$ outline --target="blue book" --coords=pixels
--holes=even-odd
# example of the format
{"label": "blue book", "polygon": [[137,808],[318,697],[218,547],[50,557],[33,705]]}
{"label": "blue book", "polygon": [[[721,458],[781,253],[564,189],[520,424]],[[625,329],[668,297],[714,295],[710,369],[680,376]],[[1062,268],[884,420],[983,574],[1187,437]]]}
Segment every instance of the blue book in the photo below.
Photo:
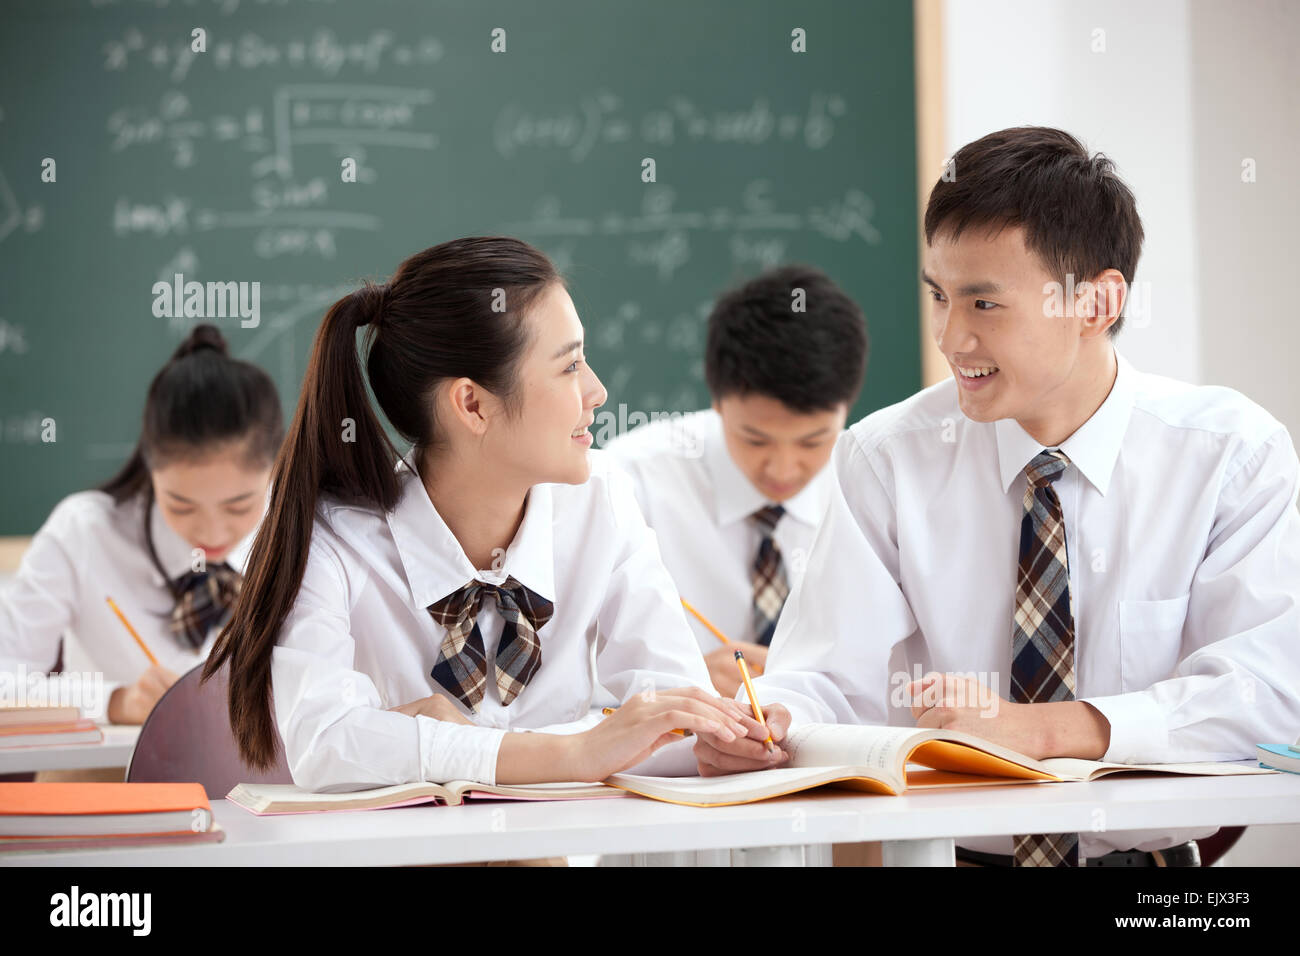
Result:
{"label": "blue book", "polygon": [[1300,774],[1300,753],[1293,747],[1283,744],[1258,744],[1257,749],[1257,754],[1260,765],[1278,770]]}

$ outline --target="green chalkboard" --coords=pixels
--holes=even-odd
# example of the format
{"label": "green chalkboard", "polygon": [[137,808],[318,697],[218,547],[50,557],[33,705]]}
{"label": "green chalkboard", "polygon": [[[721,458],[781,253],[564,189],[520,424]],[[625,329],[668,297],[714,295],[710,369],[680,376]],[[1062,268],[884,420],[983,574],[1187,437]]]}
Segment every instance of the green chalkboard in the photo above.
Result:
{"label": "green chalkboard", "polygon": [[[153,286],[180,273],[190,282],[259,282],[259,324],[246,328],[239,317],[216,318],[237,353],[269,369],[291,414],[313,332],[327,305],[365,277],[385,278],[405,255],[452,237],[504,233],[530,240],[551,255],[568,277],[588,334],[588,358],[609,389],[609,410],[684,410],[708,404],[701,361],[705,315],[718,292],[772,264],[796,260],[821,266],[864,306],[873,355],[855,416],[905,397],[920,384],[912,8],[907,2],[746,2],[567,0],[546,3],[280,0],[7,0],[0,43],[0,534],[30,534],[60,497],[108,477],[134,444],[147,381],[196,319],[155,317]],[[342,182],[343,160],[356,160],[357,182]],[[656,182],[641,181],[645,157],[655,159]],[[793,51],[795,30],[803,30],[807,52]],[[504,30],[505,52],[491,49],[497,28]],[[44,160],[54,159],[54,182],[43,181]],[[193,51],[198,27],[206,49]]]}

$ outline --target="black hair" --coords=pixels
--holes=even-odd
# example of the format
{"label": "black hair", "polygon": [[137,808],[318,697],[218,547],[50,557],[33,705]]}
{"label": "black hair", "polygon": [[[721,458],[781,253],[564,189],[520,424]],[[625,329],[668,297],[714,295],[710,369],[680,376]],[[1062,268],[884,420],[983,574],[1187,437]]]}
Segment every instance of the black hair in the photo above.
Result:
{"label": "black hair", "polygon": [[[282,625],[297,598],[308,560],[318,499],[324,494],[391,512],[401,495],[396,453],[367,392],[367,383],[388,422],[420,452],[442,441],[433,409],[438,383],[464,376],[499,396],[510,415],[520,407],[519,365],[532,338],[524,316],[543,292],[563,281],[548,257],[527,243],[508,237],[469,237],[441,243],[406,258],[387,285],[366,284],[335,302],[325,315],[315,337],[296,414],[274,469],[270,504],[248,560],[245,579],[231,621],[221,633],[204,667],[203,681],[229,664],[228,709],[244,763],[263,769],[272,766],[279,745],[271,710],[271,657]],[[364,328],[367,354],[364,366],[358,353],[358,331]],[[349,419],[355,429],[345,441],[340,426]]]}
{"label": "black hair", "polygon": [[[1063,130],[1047,127],[1016,127],[992,133],[962,147],[951,159],[951,175],[938,181],[931,192],[923,222],[927,244],[941,231],[955,239],[969,227],[1022,226],[1026,247],[1037,255],[1044,268],[1065,286],[1072,275],[1076,284],[1092,280],[1103,271],[1114,267],[1131,286],[1145,236],[1133,193],[1115,171],[1114,163],[1102,153],[1091,155],[1079,140]],[[1123,328],[1123,309],[1108,331],[1113,337]]]}
{"label": "black hair", "polygon": [[706,381],[714,400],[733,395],[758,394],[774,398],[796,413],[827,410],[841,403],[852,406],[860,390],[865,372],[869,348],[865,317],[856,303],[823,272],[811,266],[789,265],[772,269],[720,296],[709,316],[705,363]]}
{"label": "black hair", "polygon": [[173,461],[200,458],[217,448],[232,443],[243,443],[241,450],[250,464],[273,464],[285,431],[277,389],[269,375],[256,365],[230,357],[225,339],[214,325],[202,324],[196,326],[155,376],[148,389],[140,436],[134,451],[118,473],[97,489],[110,495],[118,505],[143,495],[145,540],[153,562],[171,590],[170,581],[155,552],[151,531],[153,489],[150,471]]}

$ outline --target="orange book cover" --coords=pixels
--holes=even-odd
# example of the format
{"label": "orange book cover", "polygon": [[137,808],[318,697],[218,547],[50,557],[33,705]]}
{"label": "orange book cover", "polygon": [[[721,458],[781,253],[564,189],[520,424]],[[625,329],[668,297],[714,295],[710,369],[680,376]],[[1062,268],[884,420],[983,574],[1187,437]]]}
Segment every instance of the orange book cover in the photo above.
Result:
{"label": "orange book cover", "polygon": [[92,719],[79,719],[71,721],[53,723],[13,724],[0,727],[0,737],[29,735],[27,734],[64,733],[94,730],[97,725]]}
{"label": "orange book cover", "polygon": [[174,812],[201,809],[211,812],[207,794],[200,783],[34,782],[30,783],[0,783],[0,815],[25,816],[45,816]]}

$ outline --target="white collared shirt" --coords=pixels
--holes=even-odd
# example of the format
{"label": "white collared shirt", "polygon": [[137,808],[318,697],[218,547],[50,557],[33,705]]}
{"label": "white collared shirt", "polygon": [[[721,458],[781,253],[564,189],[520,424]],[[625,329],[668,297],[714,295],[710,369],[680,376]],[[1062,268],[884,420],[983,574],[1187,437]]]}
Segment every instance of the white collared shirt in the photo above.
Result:
{"label": "white collared shirt", "polygon": [[[108,698],[116,688],[134,683],[149,666],[149,660],[106,602],[111,596],[162,665],[181,675],[205,660],[218,632],[214,627],[198,651],[178,641],[171,631],[170,617],[175,601],[149,555],[144,535],[143,495],[117,504],[103,491],[75,493],[59,503],[33,538],[14,578],[0,590],[0,673],[18,681],[29,702],[69,703],[82,706],[88,716],[104,719]],[[152,505],[151,532],[159,562],[172,580],[193,569],[193,548],[170,528],[156,502]],[[233,548],[223,561],[242,573],[256,529]],[[65,636],[63,676],[47,679],[39,677],[55,665],[60,638]],[[102,686],[102,701],[85,699],[86,687]]]}
{"label": "white collared shirt", "polygon": [[[399,464],[402,494],[392,513],[322,499],[302,586],[272,655],[275,713],[293,780],[314,791],[339,791],[409,782],[463,779],[494,783],[499,746],[506,732],[521,730],[573,733],[590,728],[600,717],[591,710],[597,680],[622,702],[643,691],[689,686],[712,690],[706,668],[690,636],[684,614],[651,533],[633,504],[627,478],[593,460],[592,477],[582,485],[540,484],[530,489],[521,526],[494,569],[476,570],[430,500],[421,480],[406,462]],[[554,604],[554,615],[539,631],[543,661],[531,681],[509,706],[502,706],[491,670],[484,699],[470,726],[389,711],[439,692],[454,700],[431,676],[446,632],[426,608],[472,580],[499,584],[509,575]],[[689,739],[666,747],[639,768],[646,772],[694,772]],[[493,601],[484,600],[477,617],[490,667],[503,622]]]}
{"label": "white collared shirt", "polygon": [[[632,477],[636,497],[648,525],[655,531],[666,564],[682,596],[731,639],[756,643],[751,573],[761,541],[760,529],[748,517],[770,503],[735,464],[727,450],[720,415],[711,408],[643,425],[609,442],[599,454],[607,455]],[[811,542],[826,507],[834,480],[828,463],[796,495],[782,503],[785,510],[773,533],[791,588],[802,575]],[[694,616],[688,616],[700,648],[707,653],[722,645]]]}
{"label": "white collared shirt", "polygon": [[[1295,507],[1300,468],[1289,434],[1273,417],[1232,389],[1194,386],[1138,372],[1120,356],[1116,381],[1102,406],[1060,447],[1072,463],[1055,483],[1064,515],[1075,632],[1076,698],[1094,705],[1111,722],[1107,761],[1132,763],[1233,760],[1253,757],[1257,742],[1292,740],[1300,723],[1300,518]],[[838,481],[802,584],[788,599],[764,676],[756,681],[765,699],[785,703],[796,720],[914,724],[902,694],[903,684],[927,671],[974,673],[1007,700],[1025,467],[1043,448],[1012,419],[980,424],[963,417],[951,378],[857,423],[841,438],[833,457]],[[1164,847],[1211,830],[1082,834],[1081,853],[1090,857],[1116,849]],[[961,841],[975,848],[1010,854],[1010,838]]]}

